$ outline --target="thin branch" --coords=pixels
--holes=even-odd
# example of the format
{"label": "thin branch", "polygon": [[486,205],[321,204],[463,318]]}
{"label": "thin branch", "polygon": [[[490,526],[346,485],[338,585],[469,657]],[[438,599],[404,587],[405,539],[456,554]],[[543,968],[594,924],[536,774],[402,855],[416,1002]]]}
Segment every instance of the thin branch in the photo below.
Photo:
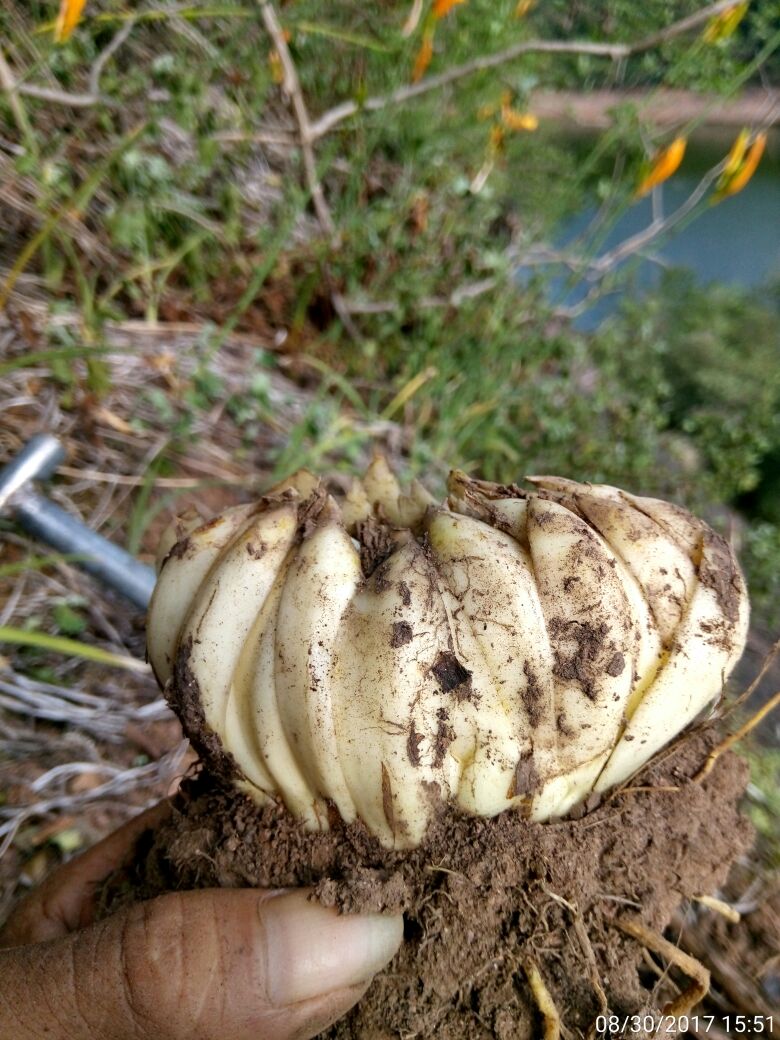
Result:
{"label": "thin branch", "polygon": [[653,220],[644,228],[621,242],[611,250],[594,259],[581,261],[585,271],[581,281],[591,285],[584,297],[574,306],[558,308],[555,313],[559,317],[572,320],[588,310],[593,303],[604,295],[604,283],[608,275],[620,264],[632,256],[637,255],[658,263],[664,263],[659,258],[646,254],[645,250],[662,236],[670,231],[687,217],[706,194],[725,166],[726,159],[711,169],[703,176],[694,190],[680,206],[666,217]]}
{"label": "thin branch", "polygon": [[118,107],[118,102],[100,95],[100,79],[107,63],[128,39],[135,25],[135,19],[131,18],[126,22],[96,59],[91,68],[89,76],[89,93],[73,93],[36,84],[20,82],[16,79],[5,61],[4,57],[0,54],[0,84],[9,96],[9,101],[13,107],[17,95],[27,96],[53,104],[74,108],[86,108],[101,104],[111,107]]}
{"label": "thin branch", "polygon": [[124,703],[116,697],[101,697],[64,686],[34,680],[17,673],[12,673],[6,677],[0,677],[0,708],[18,716],[68,724],[109,742],[122,740],[129,722],[144,723],[172,718],[171,712],[161,697],[139,707]]}
{"label": "thin branch", "polygon": [[132,32],[136,22],[131,18],[115,35],[103,51],[99,54],[90,71],[89,82],[91,94],[97,99],[100,94],[100,79],[107,63],[127,40]]}
{"label": "thin branch", "polygon": [[[499,279],[492,276],[481,280],[463,283],[447,295],[421,297],[417,302],[418,307],[426,310],[441,308],[458,308],[469,300],[477,298],[494,290],[499,283]],[[400,303],[389,300],[373,300],[353,298],[344,298],[344,303],[351,315],[374,315],[398,312]]]}
{"label": "thin branch", "polygon": [[17,83],[12,90],[16,94],[23,95],[50,103],[75,108],[85,108],[94,106],[100,103],[116,105],[116,103],[92,94],[75,94],[53,88],[49,88],[33,84]]}
{"label": "thin branch", "polygon": [[73,813],[87,805],[111,797],[125,797],[131,791],[158,786],[162,782],[168,783],[181,767],[184,761],[188,746],[185,740],[177,747],[159,759],[139,767],[124,768],[106,763],[100,765],[100,770],[105,773],[107,779],[94,788],[76,793],[67,793],[62,784],[55,783],[63,778],[63,772],[81,766],[83,771],[91,768],[90,764],[71,763],[52,770],[37,779],[31,790],[37,794],[54,784],[55,790],[48,796],[26,805],[0,807],[0,848],[0,860],[12,844],[21,826],[34,817],[43,816],[55,812]]}
{"label": "thin branch", "polygon": [[563,41],[529,40],[519,42],[496,53],[481,56],[386,94],[369,98],[361,103],[350,101],[344,102],[325,112],[310,128],[313,140],[325,135],[337,125],[361,111],[377,111],[389,106],[404,103],[479,72],[495,68],[530,53],[578,54],[602,57],[618,61],[651,49],[691,30],[706,22],[712,17],[733,6],[734,0],[718,0],[691,15],[676,22],[662,30],[633,43],[602,43],[587,41]]}
{"label": "thin branch", "polygon": [[[317,218],[323,231],[329,236],[332,245],[337,245],[339,238],[317,171],[312,143],[315,138],[312,133],[311,124],[296,68],[275,10],[269,0],[259,0],[262,18],[279,56],[284,76],[283,86],[291,101],[295,118],[298,124],[305,175]],[[330,290],[331,302],[345,330],[352,339],[359,343],[362,337],[351,316],[342,294],[331,285]]]}
{"label": "thin branch", "polygon": [[654,220],[639,232],[626,239],[617,246],[592,262],[591,266],[595,276],[601,278],[625,259],[643,249],[686,217],[704,196],[722,170],[724,164],[722,163],[708,172],[700,181],[696,188],[678,208],[666,217]]}
{"label": "thin branch", "polygon": [[232,130],[218,131],[212,135],[211,140],[221,143],[255,143],[282,146],[292,148],[298,143],[294,132],[281,128],[270,128],[256,132],[248,132]]}
{"label": "thin branch", "polygon": [[278,53],[284,76],[283,87],[290,99],[299,129],[301,150],[306,178],[319,224],[329,236],[335,236],[336,230],[316,169],[316,162],[312,146],[313,137],[307,108],[303,96],[298,75],[283,32],[273,5],[267,0],[259,0],[261,13],[267,31]]}

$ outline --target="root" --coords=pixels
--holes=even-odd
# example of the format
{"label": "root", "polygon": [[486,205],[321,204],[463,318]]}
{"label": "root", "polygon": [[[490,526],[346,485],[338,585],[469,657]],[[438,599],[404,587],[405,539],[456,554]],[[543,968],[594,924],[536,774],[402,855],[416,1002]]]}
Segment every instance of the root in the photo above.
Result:
{"label": "root", "polygon": [[533,995],[544,1022],[543,1040],[560,1040],[561,1032],[561,1018],[550,993],[545,984],[536,962],[529,958],[524,961],[524,969]]}
{"label": "root", "polygon": [[662,956],[691,979],[691,984],[662,1009],[662,1014],[673,1018],[689,1014],[693,1007],[706,997],[710,986],[710,975],[707,969],[697,960],[679,949],[660,935],[638,922],[626,920],[615,920],[615,926],[644,945],[647,949]]}
{"label": "root", "polygon": [[720,914],[732,923],[739,923],[742,918],[741,913],[728,903],[715,897],[704,894],[693,896],[693,900],[708,909]]}
{"label": "root", "polygon": [[574,928],[588,966],[589,979],[596,993],[602,1015],[608,1012],[608,1002],[600,980],[596,958],[583,920],[577,909],[574,918]]}
{"label": "root", "polygon": [[750,698],[757,688],[773,664],[780,650],[780,638],[773,645],[763,661],[760,670],[744,691],[731,703],[727,707],[722,717],[726,717],[731,713],[739,706]]}
{"label": "root", "polygon": [[694,777],[695,782],[700,783],[711,771],[720,756],[741,740],[767,716],[780,702],[780,690],[760,708],[746,723],[733,733],[728,736],[711,751],[702,767]]}
{"label": "root", "polygon": [[588,975],[597,997],[600,1007],[600,1014],[606,1014],[608,1009],[608,1002],[600,980],[598,968],[594,952],[581,914],[577,905],[569,901],[542,885],[543,891],[553,900],[567,909],[571,915],[575,933],[588,967]]}

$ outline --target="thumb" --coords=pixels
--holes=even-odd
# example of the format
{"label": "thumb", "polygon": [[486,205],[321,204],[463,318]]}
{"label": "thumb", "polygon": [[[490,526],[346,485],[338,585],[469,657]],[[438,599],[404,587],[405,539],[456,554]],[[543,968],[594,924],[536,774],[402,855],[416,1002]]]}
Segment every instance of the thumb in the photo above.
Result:
{"label": "thumb", "polygon": [[388,963],[400,945],[404,925],[401,916],[340,915],[309,900],[306,891],[209,890],[171,894],[136,906],[61,940],[0,951],[0,1035],[29,1040],[45,1035],[54,1040],[191,1040],[304,1040],[315,1035],[346,1012],[362,995],[374,974]]}

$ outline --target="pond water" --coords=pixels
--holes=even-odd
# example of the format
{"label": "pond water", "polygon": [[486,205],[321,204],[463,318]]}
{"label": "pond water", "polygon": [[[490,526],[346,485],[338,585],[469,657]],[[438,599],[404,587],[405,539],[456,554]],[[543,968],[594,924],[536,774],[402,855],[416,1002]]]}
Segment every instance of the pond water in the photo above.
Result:
{"label": "pond water", "polygon": [[[702,212],[669,238],[651,248],[663,265],[689,268],[701,284],[713,281],[752,289],[780,278],[780,149],[777,140],[766,152],[754,176],[742,192],[713,206],[707,204]],[[679,172],[659,189],[659,201],[662,214],[669,215],[685,201],[707,171],[723,158],[724,150],[698,147],[687,154]],[[630,261],[630,280],[618,291],[598,300],[577,317],[575,325],[583,331],[593,330],[616,309],[623,293],[641,294],[658,282],[662,268],[657,262],[635,258]],[[651,197],[646,197],[622,215],[599,245],[597,255],[601,255],[649,225],[653,216]],[[573,285],[562,278],[555,281],[552,291],[555,304],[571,307],[581,302],[588,287],[582,283]],[[558,244],[564,248],[584,233],[597,213],[595,207],[568,221],[562,230]]]}

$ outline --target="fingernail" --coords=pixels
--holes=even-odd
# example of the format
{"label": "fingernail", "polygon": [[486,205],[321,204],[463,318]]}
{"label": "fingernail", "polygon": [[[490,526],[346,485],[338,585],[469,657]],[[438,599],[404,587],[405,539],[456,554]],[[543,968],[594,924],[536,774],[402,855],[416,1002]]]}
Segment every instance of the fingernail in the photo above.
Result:
{"label": "fingernail", "polygon": [[403,917],[374,914],[340,915],[309,899],[307,891],[293,891],[261,902],[259,908],[267,944],[266,969],[268,998],[274,1006],[284,1006],[347,987],[353,987],[369,979],[390,961],[399,947],[403,936]]}

